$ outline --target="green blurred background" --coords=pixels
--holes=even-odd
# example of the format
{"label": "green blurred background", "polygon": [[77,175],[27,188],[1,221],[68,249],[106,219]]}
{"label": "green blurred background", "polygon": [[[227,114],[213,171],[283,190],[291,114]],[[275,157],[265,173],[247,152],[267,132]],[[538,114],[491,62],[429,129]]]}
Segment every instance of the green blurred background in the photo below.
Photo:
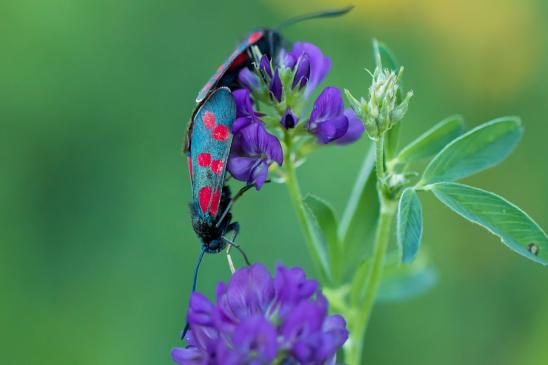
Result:
{"label": "green blurred background", "polygon": [[[279,1],[21,0],[0,3],[0,200],[1,243],[0,262],[0,364],[170,364],[169,349],[180,344],[177,337],[183,325],[192,272],[199,246],[191,227],[187,205],[190,195],[186,164],[181,156],[182,141],[197,91],[245,33],[257,26],[272,26],[293,15],[343,5],[348,1]],[[469,128],[499,115],[516,114],[524,119],[525,133],[521,147],[503,165],[467,180],[470,184],[496,191],[527,210],[542,226],[548,227],[546,148],[548,103],[548,2],[541,0],[373,0],[356,2],[357,9],[344,18],[308,22],[286,30],[287,39],[314,41],[332,58],[333,68],[327,83],[365,94],[370,78],[362,68],[372,66],[370,39],[377,36],[392,48],[406,68],[406,85],[416,91],[402,134],[405,142],[448,114],[463,113]],[[465,222],[426,194],[423,198],[425,217],[424,241],[439,272],[439,284],[426,295],[404,303],[377,306],[367,336],[366,364],[502,364],[539,365],[548,363],[548,270],[509,251],[493,236]],[[242,199],[233,210],[242,225],[240,240],[250,256],[272,268],[276,261],[311,268],[284,185],[271,185]],[[367,146],[366,139],[346,149],[328,148],[315,154],[301,170],[303,190],[326,198],[341,212]],[[229,277],[224,255],[206,257],[199,286],[210,294],[217,280]]]}

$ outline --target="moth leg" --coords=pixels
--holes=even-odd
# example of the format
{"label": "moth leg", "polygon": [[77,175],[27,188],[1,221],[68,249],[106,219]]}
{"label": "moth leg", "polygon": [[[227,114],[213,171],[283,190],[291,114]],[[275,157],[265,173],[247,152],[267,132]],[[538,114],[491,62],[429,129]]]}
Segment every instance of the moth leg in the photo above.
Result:
{"label": "moth leg", "polygon": [[227,228],[226,233],[233,232],[232,241],[224,237],[222,238],[224,242],[228,245],[227,252],[227,258],[229,261],[229,266],[231,266],[231,272],[234,267],[230,253],[231,248],[233,247],[239,251],[247,265],[251,265],[251,264],[246,254],[240,246],[240,245],[235,242],[237,236],[240,230],[240,226],[238,222],[232,222]]}
{"label": "moth leg", "polygon": [[238,246],[240,246],[236,244],[236,239],[240,231],[240,224],[237,222],[233,222],[229,224],[227,228],[226,233],[233,232],[233,235],[231,241],[233,245]]}
{"label": "moth leg", "polygon": [[230,252],[232,247],[233,246],[229,245],[226,252],[228,264],[230,270],[232,274],[234,274],[236,270],[231,254],[231,252]]}
{"label": "moth leg", "polygon": [[240,228],[238,222],[234,222],[230,224],[229,224],[227,228],[226,233],[233,232],[233,236],[231,242],[227,241],[229,240],[223,239],[225,243],[227,243],[228,247],[226,252],[227,254],[227,259],[230,271],[231,271],[232,275],[236,270],[231,254],[231,252],[232,246],[236,246],[238,245],[234,242],[239,232]]}

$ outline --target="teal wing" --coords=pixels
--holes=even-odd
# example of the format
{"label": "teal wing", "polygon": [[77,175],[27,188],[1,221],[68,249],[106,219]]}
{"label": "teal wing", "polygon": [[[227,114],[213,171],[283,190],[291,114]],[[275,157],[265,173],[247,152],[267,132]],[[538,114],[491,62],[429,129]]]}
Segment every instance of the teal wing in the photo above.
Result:
{"label": "teal wing", "polygon": [[236,107],[234,99],[228,87],[215,89],[202,104],[194,115],[189,133],[189,166],[192,182],[192,203],[194,207],[194,212],[207,222],[214,223],[219,213],[219,205],[226,172],[226,166],[233,138],[232,131],[232,125],[236,117]]}

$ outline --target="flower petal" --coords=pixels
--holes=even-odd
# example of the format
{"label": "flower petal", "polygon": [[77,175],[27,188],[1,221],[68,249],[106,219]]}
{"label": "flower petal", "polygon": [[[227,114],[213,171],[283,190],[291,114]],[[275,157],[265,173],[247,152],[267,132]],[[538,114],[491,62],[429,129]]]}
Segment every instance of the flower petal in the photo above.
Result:
{"label": "flower petal", "polygon": [[253,115],[253,104],[251,99],[249,89],[239,89],[232,91],[232,93],[236,106],[237,117],[243,117]]}
{"label": "flower petal", "polygon": [[203,354],[198,348],[194,347],[190,347],[188,348],[173,348],[171,352],[172,359],[178,364],[185,365],[201,365],[205,363],[205,359],[203,358]]}
{"label": "flower petal", "polygon": [[259,145],[259,141],[258,136],[260,130],[264,130],[264,126],[260,123],[253,123],[240,130],[238,134],[234,138],[236,145],[243,156],[252,157],[256,157],[260,156],[261,152]]}
{"label": "flower petal", "polygon": [[241,69],[238,75],[238,82],[245,87],[250,90],[252,90],[258,88],[260,84],[259,79],[256,74],[252,72],[249,68],[245,67]]}
{"label": "flower petal", "polygon": [[285,49],[282,48],[279,53],[278,58],[278,63],[287,68],[293,69],[293,66],[294,68],[296,62],[296,58],[294,58],[292,54],[288,53]]}
{"label": "flower petal", "polygon": [[198,292],[192,292],[189,303],[188,321],[191,326],[198,325],[208,326],[212,324],[212,314],[214,306],[209,300],[209,299],[202,294]]}
{"label": "flower petal", "polygon": [[228,163],[228,170],[232,176],[238,180],[243,181],[247,181],[251,175],[252,169],[256,162],[256,159],[252,157],[246,157],[230,156]]}
{"label": "flower petal", "polygon": [[305,92],[305,96],[309,96],[313,91],[323,80],[331,68],[331,63],[329,58],[323,55],[320,48],[310,43],[298,42],[294,44],[290,53],[297,60],[302,54],[307,53],[310,59],[310,77]]}
{"label": "flower petal", "polygon": [[303,53],[298,61],[297,68],[292,84],[292,90],[298,85],[299,86],[299,90],[303,88],[307,83],[310,77],[310,58],[307,53]]}
{"label": "flower petal", "polygon": [[276,271],[276,276],[274,280],[277,296],[277,300],[286,303],[296,303],[300,301],[309,299],[317,291],[318,283],[314,280],[307,279],[304,270],[298,267],[288,268],[277,264]]}
{"label": "flower petal", "polygon": [[322,325],[327,313],[327,306],[323,297],[319,297],[316,301],[302,301],[295,307],[288,314],[281,326],[281,333],[288,343],[296,344],[306,338],[316,333],[321,331]]}
{"label": "flower petal", "polygon": [[272,70],[270,60],[266,54],[263,54],[260,61],[260,68],[265,76],[267,75],[269,80],[270,79],[273,77]]}
{"label": "flower petal", "polygon": [[310,117],[308,125],[309,129],[313,129],[315,124],[338,116],[343,114],[344,106],[342,96],[340,90],[335,87],[326,87],[315,101]]}
{"label": "flower petal", "polygon": [[228,284],[226,295],[223,303],[237,318],[242,319],[261,313],[265,313],[274,295],[274,290],[273,281],[267,269],[259,263],[254,265],[240,269],[232,276]]}
{"label": "flower petal", "polygon": [[276,356],[278,349],[277,338],[277,334],[274,326],[261,315],[256,315],[242,321],[236,329],[234,337],[234,345],[238,350],[248,354],[249,360],[254,360],[258,364],[270,364]]}
{"label": "flower petal", "polygon": [[262,124],[258,124],[257,133],[257,143],[258,151],[262,154],[266,154],[269,161],[274,161],[278,163],[278,165],[282,165],[283,161],[283,152],[281,144],[279,140],[273,135],[267,132]]}
{"label": "flower petal", "polygon": [[318,124],[314,132],[317,138],[317,142],[320,144],[327,144],[338,139],[345,135],[348,129],[348,120],[345,115],[341,115],[332,119],[319,123]]}
{"label": "flower petal", "polygon": [[240,130],[246,127],[252,123],[252,119],[249,117],[240,117],[235,120],[234,121],[232,125],[232,131],[233,135],[237,134]]}
{"label": "flower petal", "polygon": [[261,189],[261,188],[264,184],[265,183],[268,176],[268,164],[263,160],[256,165],[257,166],[253,169],[252,178],[248,180],[248,185],[255,183],[256,189],[257,191]]}
{"label": "flower petal", "polygon": [[345,109],[344,114],[348,120],[348,128],[345,134],[336,140],[337,145],[343,145],[352,143],[358,140],[362,135],[365,130],[364,124],[363,123],[352,109]]}
{"label": "flower petal", "polygon": [[278,68],[276,68],[274,72],[274,75],[270,83],[270,92],[273,97],[279,102],[281,101],[283,88],[281,80],[279,76]]}

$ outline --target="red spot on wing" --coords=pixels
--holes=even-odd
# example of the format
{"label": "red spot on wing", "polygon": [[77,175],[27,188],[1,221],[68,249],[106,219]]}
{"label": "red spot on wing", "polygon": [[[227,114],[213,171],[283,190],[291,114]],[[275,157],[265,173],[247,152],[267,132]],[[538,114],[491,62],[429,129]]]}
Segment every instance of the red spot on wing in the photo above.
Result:
{"label": "red spot on wing", "polygon": [[209,166],[211,163],[211,155],[208,153],[202,153],[200,154],[199,154],[197,159],[200,166],[205,167]]}
{"label": "red spot on wing", "polygon": [[193,175],[192,164],[192,159],[189,155],[187,158],[187,162],[190,175],[191,179]]}
{"label": "red spot on wing", "polygon": [[255,31],[257,32],[254,32],[248,36],[248,42],[250,45],[253,44],[259,40],[263,36],[263,32],[259,31]]}
{"label": "red spot on wing", "polygon": [[216,120],[215,114],[211,113],[213,112],[206,111],[202,116],[202,120],[206,128],[210,129],[214,127]]}
{"label": "red spot on wing", "polygon": [[218,212],[220,200],[220,195],[221,195],[219,191],[215,191],[212,198],[210,210],[209,211],[212,216],[216,216]]}
{"label": "red spot on wing", "polygon": [[245,63],[246,60],[247,62],[248,57],[247,53],[243,52],[244,53],[239,54],[230,65],[230,70],[231,70],[240,66]]}
{"label": "red spot on wing", "polygon": [[213,160],[211,163],[211,170],[216,174],[220,174],[223,170],[224,164],[223,160]]}
{"label": "red spot on wing", "polygon": [[229,132],[228,127],[223,125],[216,125],[212,133],[212,135],[215,140],[222,141],[226,140],[228,138]]}
{"label": "red spot on wing", "polygon": [[206,186],[199,190],[199,201],[200,207],[203,213],[206,213],[208,210],[209,204],[211,200],[211,196],[212,192],[210,186]]}

